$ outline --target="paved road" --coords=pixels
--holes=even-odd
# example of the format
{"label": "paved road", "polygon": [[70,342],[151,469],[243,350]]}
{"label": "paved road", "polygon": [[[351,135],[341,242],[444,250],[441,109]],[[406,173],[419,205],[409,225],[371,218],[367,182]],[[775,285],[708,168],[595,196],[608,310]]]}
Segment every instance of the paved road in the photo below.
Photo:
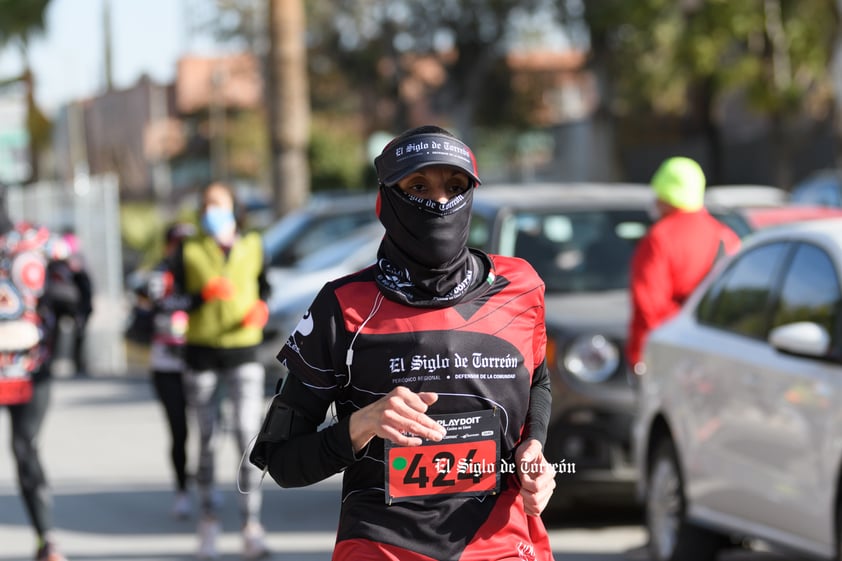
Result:
{"label": "paved road", "polygon": [[[166,459],[168,447],[163,417],[144,374],[110,378],[56,379],[53,389],[53,405],[44,427],[42,449],[54,491],[57,536],[70,561],[163,561],[192,559],[195,546],[195,520],[177,521],[169,517],[172,483]],[[339,479],[333,478],[307,489],[281,490],[270,480],[264,481],[264,519],[275,561],[329,561],[338,511]],[[646,536],[634,516],[610,516],[592,516],[587,524],[565,524],[550,531],[557,559],[567,561],[638,561],[647,559],[642,548]],[[0,455],[0,561],[26,561],[32,558],[35,542],[18,496],[10,454]],[[239,458],[232,438],[223,439],[217,469],[224,495],[223,536],[219,545],[225,561],[239,559],[240,541],[236,511],[235,468]],[[9,450],[8,416],[0,413],[0,450]],[[767,561],[757,556],[749,561]],[[191,437],[191,451],[196,447]]]}
{"label": "paved road", "polygon": [[[71,561],[156,561],[190,559],[195,547],[195,520],[175,521],[169,515],[172,484],[166,460],[167,446],[163,417],[144,375],[113,378],[56,379],[53,388],[53,405],[44,426],[42,450],[54,491],[57,536]],[[298,490],[282,490],[269,480],[264,482],[264,519],[274,560],[323,561],[330,558],[337,516],[339,479],[333,478],[315,486]],[[560,558],[573,560],[624,559],[623,553],[642,544],[643,532],[633,524],[627,527],[596,528],[553,532]],[[31,558],[34,539],[18,497],[11,458],[5,453],[0,461],[0,561],[24,561]],[[238,458],[232,438],[225,438],[221,443],[218,470],[224,492],[224,534],[219,546],[226,560],[239,558],[240,540],[237,530],[236,495],[233,479]],[[0,450],[8,450],[8,417],[0,414]],[[599,539],[602,533],[611,531],[612,540]]]}

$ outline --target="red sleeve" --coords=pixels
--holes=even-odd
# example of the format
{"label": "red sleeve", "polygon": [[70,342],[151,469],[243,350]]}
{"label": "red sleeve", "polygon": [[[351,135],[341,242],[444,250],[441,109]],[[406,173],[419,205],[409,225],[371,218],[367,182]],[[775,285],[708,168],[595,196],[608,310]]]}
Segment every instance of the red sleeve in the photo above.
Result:
{"label": "red sleeve", "polygon": [[666,257],[654,236],[647,236],[640,240],[632,259],[631,268],[630,294],[632,309],[632,315],[626,351],[628,363],[632,366],[640,361],[645,338],[649,331],[658,325],[669,313],[671,308],[672,282]]}

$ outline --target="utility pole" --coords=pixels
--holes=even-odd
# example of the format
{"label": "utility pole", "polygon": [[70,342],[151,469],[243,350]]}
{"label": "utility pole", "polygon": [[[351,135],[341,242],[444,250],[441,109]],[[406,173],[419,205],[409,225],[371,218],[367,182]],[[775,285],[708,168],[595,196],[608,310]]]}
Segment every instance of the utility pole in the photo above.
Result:
{"label": "utility pole", "polygon": [[104,52],[104,74],[106,91],[109,92],[113,90],[113,50],[112,39],[111,16],[110,0],[104,0],[103,9]]}
{"label": "utility pole", "polygon": [[217,62],[211,74],[211,93],[209,111],[210,154],[211,160],[212,179],[225,182],[229,179],[228,175],[226,137],[226,101],[224,92],[226,77],[226,71],[222,62]]}
{"label": "utility pole", "polygon": [[[152,163],[152,169],[153,189],[156,201],[160,202],[169,203],[172,195],[172,178],[170,165],[162,150],[154,159]],[[150,116],[149,123],[166,123],[169,117],[167,105],[167,86],[150,83],[149,112]]]}
{"label": "utility pole", "polygon": [[36,137],[37,131],[37,120],[40,115],[40,111],[37,106],[34,93],[35,92],[34,77],[27,57],[25,63],[25,68],[22,79],[25,87],[25,92],[27,107],[27,129],[29,133],[30,169],[30,176],[24,183],[32,183],[40,179],[40,160],[39,143]]}

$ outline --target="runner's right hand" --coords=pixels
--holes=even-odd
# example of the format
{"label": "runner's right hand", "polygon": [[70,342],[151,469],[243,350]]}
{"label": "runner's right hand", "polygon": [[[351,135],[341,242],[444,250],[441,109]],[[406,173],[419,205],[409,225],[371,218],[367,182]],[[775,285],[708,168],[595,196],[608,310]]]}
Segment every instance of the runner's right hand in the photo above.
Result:
{"label": "runner's right hand", "polygon": [[[418,446],[426,439],[441,442],[447,431],[426,414],[428,407],[437,401],[438,395],[432,392],[422,392],[416,393],[403,386],[398,386],[377,401],[353,413],[350,419],[350,433],[354,451],[358,452],[375,436],[389,440],[396,444],[406,446]],[[404,433],[411,433],[414,437]]]}

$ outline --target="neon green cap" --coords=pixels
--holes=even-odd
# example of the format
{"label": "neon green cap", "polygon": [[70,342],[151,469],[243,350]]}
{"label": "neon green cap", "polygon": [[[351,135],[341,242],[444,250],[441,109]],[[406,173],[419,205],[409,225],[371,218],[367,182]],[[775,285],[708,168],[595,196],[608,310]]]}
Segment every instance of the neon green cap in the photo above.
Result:
{"label": "neon green cap", "polygon": [[701,209],[704,205],[704,193],[706,181],[703,171],[697,162],[689,158],[683,157],[672,157],[664,161],[652,177],[651,184],[658,199],[676,208],[687,211],[693,211]]}

